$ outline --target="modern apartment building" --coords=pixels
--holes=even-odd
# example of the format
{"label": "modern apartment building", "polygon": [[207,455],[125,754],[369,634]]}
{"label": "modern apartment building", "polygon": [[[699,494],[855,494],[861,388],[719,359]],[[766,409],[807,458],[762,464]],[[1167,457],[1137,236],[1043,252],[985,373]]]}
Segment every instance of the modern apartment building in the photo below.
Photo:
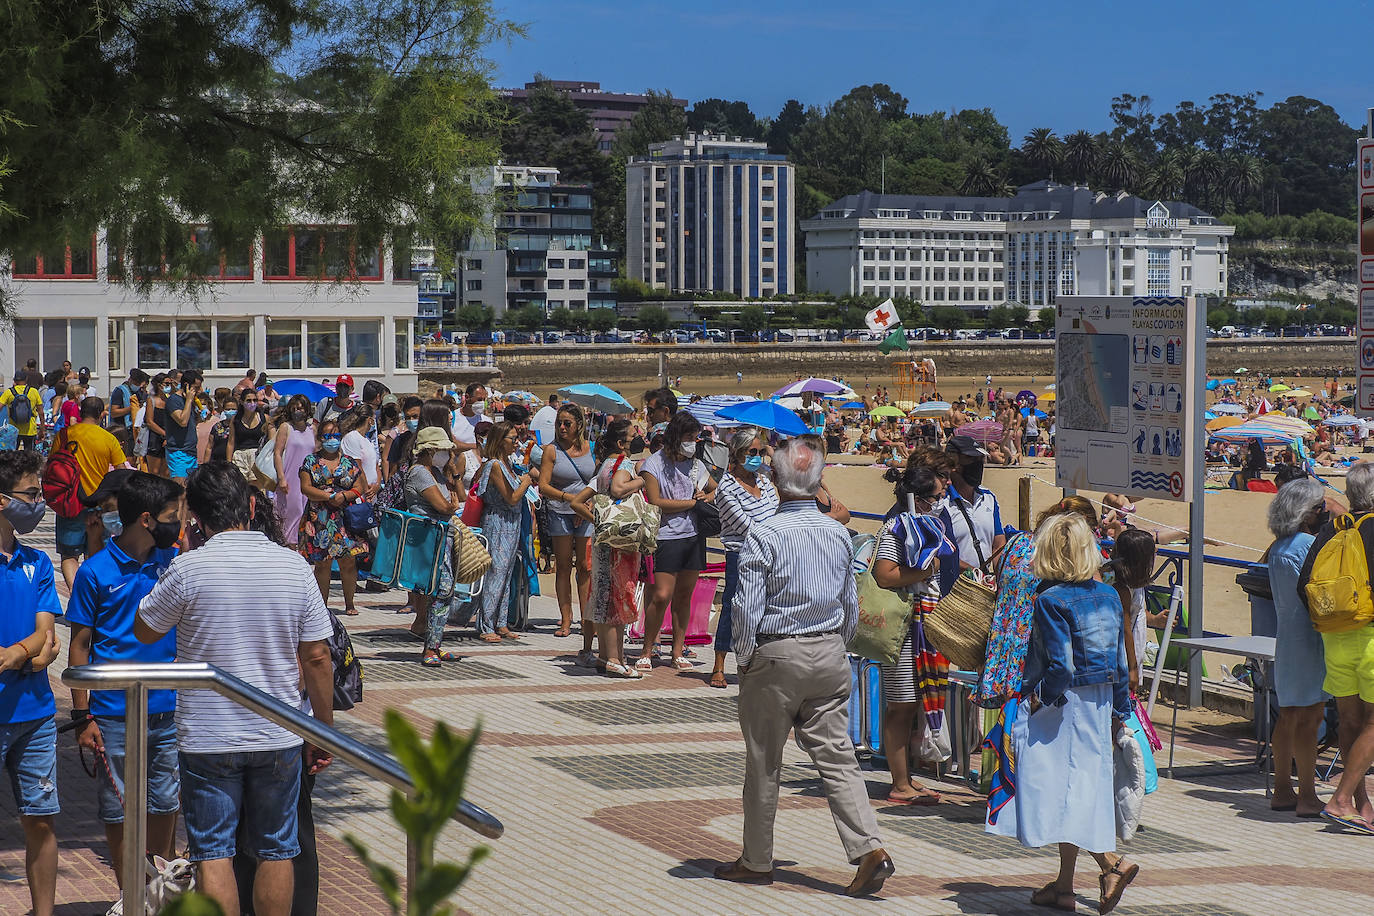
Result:
{"label": "modern apartment building", "polygon": [[792,293],[795,248],[792,224],[795,194],[794,171],[784,156],[769,153],[764,142],[695,133],[651,146],[648,156],[631,158],[627,164],[626,217],[627,274],[653,287],[687,291],[729,291],[741,296],[755,297]]}
{"label": "modern apartment building", "polygon": [[465,250],[459,253],[457,267],[458,307],[475,304],[488,306],[498,318],[508,310],[536,304],[548,312],[561,307],[576,310],[616,307],[616,298],[610,283],[618,276],[619,253],[592,242],[592,187],[586,184],[560,182],[557,168],[498,165],[480,175],[474,182],[477,193],[489,202],[489,213]]}
{"label": "modern apartment building", "polygon": [[1227,287],[1227,247],[1234,229],[1188,203],[1149,201],[1122,193],[1109,195],[1086,188],[1043,181],[1023,186],[1010,198],[938,197],[862,193],[837,200],[801,225],[806,235],[808,289],[818,292],[910,297],[929,305],[951,305],[980,310],[1011,302],[1035,309],[1053,304],[1059,295],[1162,295],[1225,294]]}
{"label": "modern apartment building", "polygon": [[[120,274],[120,253],[110,247],[103,229],[52,252],[12,255],[10,282],[17,310],[14,321],[0,326],[0,363],[7,378],[30,357],[44,370],[58,367],[64,358],[89,367],[103,396],[136,366],[150,373],[171,368],[203,370],[207,389],[237,384],[248,368],[267,371],[272,378],[302,377],[321,382],[347,370],[359,385],[373,378],[398,391],[414,391],[417,379],[411,361],[417,298],[408,250],[383,246],[364,250],[351,241],[348,227],[300,223],[268,232],[239,251],[222,251],[219,275],[210,278],[212,289],[194,300],[155,288],[146,300],[127,286],[109,281]],[[187,227],[195,242],[210,251],[217,250],[207,227]],[[336,276],[351,276],[347,282],[334,282]]]}
{"label": "modern apartment building", "polygon": [[[598,146],[604,153],[611,150],[616,132],[627,124],[648,102],[648,97],[642,94],[632,94],[603,91],[599,82],[583,81],[555,81],[548,81],[552,87],[568,95],[577,107],[587,112],[597,139]],[[533,82],[527,82],[523,89],[497,89],[497,93],[516,104],[523,104],[537,84]],[[687,100],[673,98],[672,103],[685,109],[687,105]]]}

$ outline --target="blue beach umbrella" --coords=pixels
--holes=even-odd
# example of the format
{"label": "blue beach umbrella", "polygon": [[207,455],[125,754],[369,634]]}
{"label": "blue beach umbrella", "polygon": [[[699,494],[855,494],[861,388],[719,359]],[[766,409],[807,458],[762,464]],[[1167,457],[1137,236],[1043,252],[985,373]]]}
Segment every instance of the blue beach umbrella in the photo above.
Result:
{"label": "blue beach umbrella", "polygon": [[303,394],[313,402],[317,402],[335,396],[335,391],[320,383],[304,379],[293,379],[272,380],[271,384],[277,395],[289,398],[298,394]]}
{"label": "blue beach umbrella", "polygon": [[558,390],[558,394],[563,398],[587,409],[611,415],[633,413],[634,409],[620,394],[607,386],[595,383],[585,383],[567,386]]}
{"label": "blue beach umbrella", "polygon": [[1205,389],[1209,391],[1215,390],[1221,385],[1220,381],[1216,379],[1209,379],[1205,384]]}
{"label": "blue beach umbrella", "polygon": [[[1047,414],[1043,411],[1035,408],[1034,412],[1037,419],[1047,418]],[[1029,416],[1031,412],[1032,408],[1028,407],[1023,407],[1020,413],[1024,416]]]}
{"label": "blue beach umbrella", "polygon": [[751,400],[725,406],[716,411],[716,416],[722,418],[774,431],[786,436],[798,436],[810,432],[805,424],[795,413],[771,401]]}

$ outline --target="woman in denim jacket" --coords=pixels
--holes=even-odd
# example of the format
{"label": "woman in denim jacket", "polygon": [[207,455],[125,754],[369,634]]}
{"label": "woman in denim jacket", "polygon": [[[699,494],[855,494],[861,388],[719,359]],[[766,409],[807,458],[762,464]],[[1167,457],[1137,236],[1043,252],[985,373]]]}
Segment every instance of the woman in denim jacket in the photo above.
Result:
{"label": "woman in denim jacket", "polygon": [[1099,913],[1110,912],[1139,869],[1115,854],[1116,831],[1113,774],[1114,732],[1131,711],[1121,603],[1114,589],[1095,579],[1102,558],[1087,521],[1076,513],[1051,517],[1034,536],[1034,573],[1041,581],[1033,607],[1033,625],[1020,702],[1009,728],[1015,763],[1014,795],[1001,807],[990,811],[987,832],[1016,838],[1028,848],[1058,843],[1061,864],[1057,878],[1031,895],[1033,904],[1074,911],[1073,871],[1080,847],[1089,851],[1101,869]]}

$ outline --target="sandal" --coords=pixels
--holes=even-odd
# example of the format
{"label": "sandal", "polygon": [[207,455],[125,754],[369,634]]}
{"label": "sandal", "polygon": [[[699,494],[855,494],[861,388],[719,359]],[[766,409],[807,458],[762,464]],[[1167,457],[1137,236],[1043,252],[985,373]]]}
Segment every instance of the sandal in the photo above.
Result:
{"label": "sandal", "polygon": [[718,689],[728,689],[728,684],[724,671],[713,671],[708,682],[708,686]]}
{"label": "sandal", "polygon": [[422,665],[428,667],[440,667],[442,663],[439,654],[433,650],[426,650],[423,654],[421,660]]}
{"label": "sandal", "polygon": [[[1101,894],[1098,907],[1099,914],[1106,914],[1116,907],[1124,891],[1137,875],[1140,867],[1132,862],[1124,872],[1120,867],[1124,859],[1119,859],[1117,863],[1109,870],[1099,875],[1100,892]],[[1107,877],[1114,874],[1119,879],[1109,895],[1107,888]]]}
{"label": "sandal", "polygon": [[496,635],[503,639],[518,640],[522,638],[520,635],[513,632],[506,628],[504,631],[496,631]]}
{"label": "sandal", "polygon": [[890,794],[886,797],[887,803],[916,806],[934,806],[940,802],[941,794],[923,786],[917,790],[915,794],[911,796]]}
{"label": "sandal", "polygon": [[560,627],[556,629],[553,635],[559,638],[565,638],[571,636],[571,631],[569,627]]}
{"label": "sandal", "polygon": [[485,633],[480,636],[481,641],[489,643],[499,643],[502,641],[500,636],[499,636],[494,633]]}
{"label": "sandal", "polygon": [[352,608],[345,608],[344,612],[346,616],[358,616],[359,612],[356,607]]}
{"label": "sandal", "polygon": [[672,665],[676,670],[681,671],[694,670],[695,664],[684,657],[678,656],[672,659]]}
{"label": "sandal", "polygon": [[438,658],[442,661],[447,662],[458,662],[462,660],[462,658],[458,653],[451,651],[443,651],[438,654]]}
{"label": "sandal", "polygon": [[1076,895],[1070,894],[1060,894],[1056,883],[1052,881],[1036,891],[1031,895],[1030,902],[1034,905],[1072,912],[1076,912]]}
{"label": "sandal", "polygon": [[610,662],[606,664],[604,671],[609,676],[627,679],[642,679],[643,675],[639,670],[634,667],[628,666],[622,663]]}
{"label": "sandal", "polygon": [[650,655],[641,655],[637,660],[634,667],[638,671],[643,672],[647,672],[652,670],[653,657]]}

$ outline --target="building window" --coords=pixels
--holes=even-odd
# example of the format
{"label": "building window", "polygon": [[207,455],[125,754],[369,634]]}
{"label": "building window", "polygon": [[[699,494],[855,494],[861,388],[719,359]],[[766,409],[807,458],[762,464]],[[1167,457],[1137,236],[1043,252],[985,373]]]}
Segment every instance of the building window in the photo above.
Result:
{"label": "building window", "polygon": [[399,370],[409,370],[411,361],[411,338],[408,319],[395,319],[394,324],[394,352],[395,368]]}
{"label": "building window", "polygon": [[481,264],[483,263],[481,259],[470,259],[472,258],[466,260],[466,269],[479,271],[483,269]]}
{"label": "building window", "polygon": [[466,290],[471,291],[482,291],[482,280],[478,279],[470,279],[465,282]]}
{"label": "building window", "polygon": [[568,268],[574,270],[582,270],[586,268],[586,263],[585,259],[570,259],[568,263]]}
{"label": "building window", "polygon": [[303,366],[301,325],[300,321],[284,320],[268,320],[266,330],[266,369],[271,370],[300,370]]}
{"label": "building window", "polygon": [[245,369],[250,367],[250,346],[252,325],[250,321],[233,320],[235,321],[216,321],[215,326],[215,347],[216,369]]}
{"label": "building window", "polygon": [[176,369],[198,369],[203,370],[211,368],[211,323],[207,320],[180,320],[176,320]]}
{"label": "building window", "polygon": [[354,280],[381,280],[381,248],[359,248],[355,234],[349,227],[290,227],[264,232],[264,277],[268,280],[316,280],[338,278]]}
{"label": "building window", "polygon": [[137,347],[137,365],[144,369],[171,369],[171,323],[167,321],[141,321],[138,326]]}
{"label": "building window", "polygon": [[586,288],[585,280],[579,279],[573,279],[568,281],[568,288],[578,290]]}
{"label": "building window", "polygon": [[339,323],[335,321],[308,321],[306,337],[307,369],[336,369],[340,367],[340,342]]}
{"label": "building window", "polygon": [[1171,282],[1170,269],[1170,249],[1152,247],[1147,250],[1147,296],[1163,296],[1169,294]]}
{"label": "building window", "polygon": [[57,246],[48,251],[14,259],[12,267],[12,276],[17,279],[95,279],[95,237],[92,236],[88,247],[79,244],[75,246]]}
{"label": "building window", "polygon": [[121,319],[107,321],[107,352],[108,366],[112,377],[116,377],[118,373],[123,372],[122,350],[123,338],[123,323]]}
{"label": "building window", "polygon": [[564,289],[564,279],[556,279],[550,278],[547,282],[547,287],[550,289]]}
{"label": "building window", "polygon": [[222,280],[253,280],[252,249],[252,242],[239,246],[233,251],[228,251],[217,243],[209,227],[199,226],[191,229],[192,241],[202,254],[206,278]]}
{"label": "building window", "polygon": [[106,370],[97,362],[95,319],[20,319],[13,322],[15,366],[16,370],[30,358],[37,360],[41,370],[49,370],[58,367],[63,360],[70,359],[75,367],[88,367],[98,376]]}
{"label": "building window", "polygon": [[345,341],[347,364],[348,368],[380,368],[380,322],[376,320],[366,320],[350,319],[345,322]]}
{"label": "building window", "polygon": [[547,267],[550,269],[562,269],[565,265],[564,259],[557,259],[551,258],[547,260]]}

